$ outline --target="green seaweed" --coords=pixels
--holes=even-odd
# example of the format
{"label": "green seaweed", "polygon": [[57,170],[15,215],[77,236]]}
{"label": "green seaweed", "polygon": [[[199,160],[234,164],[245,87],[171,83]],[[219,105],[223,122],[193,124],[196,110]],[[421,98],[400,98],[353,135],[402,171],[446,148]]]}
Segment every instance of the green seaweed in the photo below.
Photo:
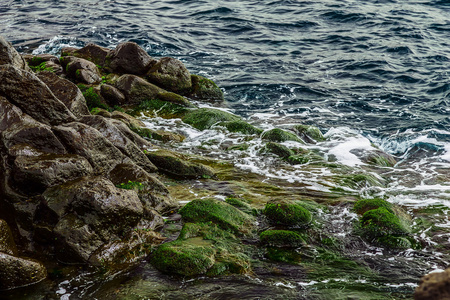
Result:
{"label": "green seaweed", "polygon": [[274,128],[263,133],[261,136],[262,139],[267,140],[274,142],[276,142],[295,141],[300,143],[304,143],[303,142],[296,134],[278,128]]}
{"label": "green seaweed", "polygon": [[297,227],[304,227],[311,223],[312,219],[311,213],[299,203],[294,201],[278,200],[267,202],[263,212],[270,221],[275,224],[282,225]]}
{"label": "green seaweed", "polygon": [[224,111],[216,109],[204,108],[194,110],[190,111],[182,118],[182,121],[192,126],[197,129],[202,130],[209,129],[214,125],[223,122],[240,121],[239,117]]}
{"label": "green seaweed", "polygon": [[266,230],[260,234],[260,239],[261,243],[268,246],[277,247],[294,248],[299,247],[306,244],[305,240],[302,235],[298,233],[293,231],[283,230]]}

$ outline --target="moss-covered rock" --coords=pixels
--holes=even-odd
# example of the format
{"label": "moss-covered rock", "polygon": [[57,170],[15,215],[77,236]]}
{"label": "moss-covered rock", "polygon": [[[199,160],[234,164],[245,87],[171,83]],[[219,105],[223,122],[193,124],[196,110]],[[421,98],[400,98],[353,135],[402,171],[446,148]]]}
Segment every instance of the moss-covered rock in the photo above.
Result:
{"label": "moss-covered rock", "polygon": [[99,94],[94,88],[95,87],[88,87],[82,84],[79,84],[78,87],[81,91],[86,101],[86,105],[91,112],[94,108],[101,108],[107,110],[109,109],[109,107],[103,100]]}
{"label": "moss-covered rock", "polygon": [[215,250],[211,248],[210,243],[205,242],[202,244],[189,243],[185,241],[176,241],[165,243],[159,247],[154,254],[151,260],[152,264],[159,270],[166,273],[177,274],[185,276],[190,276],[204,274],[215,264],[214,254],[215,256]]}
{"label": "moss-covered rock", "polygon": [[379,198],[375,198],[373,199],[362,199],[358,201],[354,204],[354,208],[355,212],[361,215],[370,210],[376,209],[382,207],[388,210],[389,212],[394,213],[392,209],[393,205],[387,201]]}
{"label": "moss-covered rock", "polygon": [[365,157],[362,159],[366,162],[373,165],[384,167],[393,167],[397,162],[397,160],[391,155],[379,150],[375,150],[370,153]]}
{"label": "moss-covered rock", "polygon": [[293,128],[294,132],[305,142],[309,143],[313,143],[321,141],[325,140],[324,139],[322,132],[316,127],[308,125],[295,125]]}
{"label": "moss-covered rock", "polygon": [[410,231],[401,221],[399,217],[391,212],[387,209],[383,207],[379,207],[379,208],[367,211],[363,215],[360,220],[360,224],[363,231],[366,236],[370,238],[375,238],[384,236],[389,235],[404,235],[409,233]]}
{"label": "moss-covered rock", "polygon": [[182,215],[183,219],[189,222],[211,222],[218,225],[221,229],[229,230],[234,233],[248,233],[253,229],[255,221],[253,217],[244,213],[238,209],[226,203],[226,202],[214,199],[196,199],[185,205],[179,212]]}
{"label": "moss-covered rock", "polygon": [[151,67],[146,76],[149,82],[153,83],[160,87],[173,92],[183,94],[188,94],[191,88],[192,84],[191,79],[191,75],[182,62],[174,58],[168,57],[163,57]]}
{"label": "moss-covered rock", "polygon": [[176,118],[183,117],[189,110],[184,106],[170,102],[165,101],[157,99],[146,100],[141,102],[135,112],[140,111],[150,111],[155,115],[159,116],[163,118]]}
{"label": "moss-covered rock", "polygon": [[291,132],[286,131],[278,128],[274,128],[263,133],[261,136],[262,139],[267,140],[274,142],[278,142],[293,141],[301,143],[303,143],[303,142],[298,136]]}
{"label": "moss-covered rock", "polygon": [[375,174],[365,173],[357,173],[353,174],[348,174],[336,176],[337,182],[342,185],[345,186],[355,189],[362,188],[368,186],[384,186],[382,179],[378,178]]}
{"label": "moss-covered rock", "polygon": [[402,250],[412,248],[413,246],[411,242],[407,237],[401,236],[396,236],[388,235],[386,236],[380,237],[376,239],[376,242],[390,249],[395,249]]}
{"label": "moss-covered rock", "polygon": [[215,102],[224,100],[224,96],[222,90],[211,80],[201,76],[197,75],[191,75],[192,88],[191,89],[190,97],[195,99],[208,101]]}
{"label": "moss-covered rock", "polygon": [[187,107],[191,108],[195,107],[189,100],[182,96],[175,93],[169,92],[162,92],[157,95],[157,99],[167,102],[185,107]]}
{"label": "moss-covered rock", "polygon": [[284,225],[294,227],[304,227],[308,225],[312,220],[311,213],[298,202],[294,201],[280,200],[272,200],[266,204],[263,212],[266,216],[272,223],[280,225]]}
{"label": "moss-covered rock", "polygon": [[255,216],[259,214],[258,210],[254,208],[247,203],[243,200],[232,197],[229,197],[224,200],[229,204],[232,205],[237,208],[246,213],[251,215],[255,215]]}
{"label": "moss-covered rock", "polygon": [[275,247],[268,247],[266,250],[265,256],[272,261],[281,262],[292,264],[299,264],[301,260],[301,254],[295,250],[294,249]]}
{"label": "moss-covered rock", "polygon": [[142,137],[146,138],[160,141],[167,142],[173,141],[174,142],[182,142],[185,138],[185,137],[179,134],[166,131],[149,129],[150,128],[135,127],[131,127],[131,130],[138,134]]}
{"label": "moss-covered rock", "polygon": [[302,246],[306,243],[303,237],[298,233],[293,231],[283,230],[266,230],[260,234],[260,239],[262,244],[275,247],[285,247],[289,248],[290,247],[294,248]]}
{"label": "moss-covered rock", "polygon": [[259,135],[264,131],[242,120],[237,120],[235,121],[222,122],[217,125],[223,126],[229,130],[227,131],[234,132],[240,132],[244,134],[254,135]]}
{"label": "moss-covered rock", "polygon": [[282,158],[287,158],[291,156],[295,155],[295,152],[287,147],[278,143],[270,142],[265,145],[265,149],[269,152],[274,154]]}
{"label": "moss-covered rock", "polygon": [[182,119],[182,121],[200,130],[210,129],[213,125],[223,122],[240,121],[239,117],[224,111],[216,109],[204,108],[193,110],[187,113]]}
{"label": "moss-covered rock", "polygon": [[156,151],[147,151],[147,156],[152,163],[156,165],[159,170],[167,174],[178,178],[195,179],[201,178],[205,178],[205,179],[214,177],[215,175],[214,171],[209,167],[202,164],[193,162],[187,161],[187,157],[181,155],[170,151],[161,149]]}

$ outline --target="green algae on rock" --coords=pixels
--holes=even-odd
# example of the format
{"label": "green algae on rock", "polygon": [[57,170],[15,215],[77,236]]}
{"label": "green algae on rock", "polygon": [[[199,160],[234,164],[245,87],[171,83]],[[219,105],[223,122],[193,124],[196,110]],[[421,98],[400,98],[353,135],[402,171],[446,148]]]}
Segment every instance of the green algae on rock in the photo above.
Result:
{"label": "green algae on rock", "polygon": [[294,132],[305,142],[309,143],[313,143],[323,141],[325,140],[322,133],[317,127],[309,125],[295,125],[293,128]]}
{"label": "green algae on rock", "polygon": [[303,143],[303,141],[295,134],[291,132],[277,128],[276,128],[269,130],[262,133],[261,138],[264,140],[268,140],[274,142],[278,142],[293,141],[301,143]]}
{"label": "green algae on rock", "polygon": [[235,120],[237,121],[232,121],[222,122],[217,125],[222,126],[223,126],[229,130],[227,131],[234,132],[239,132],[244,134],[255,135],[260,135],[263,131],[263,130],[252,125],[242,120]]}
{"label": "green algae on rock", "polygon": [[221,122],[240,121],[240,117],[224,111],[223,110],[206,108],[201,108],[195,110],[189,111],[182,119],[182,121],[192,126],[197,129],[202,130],[208,129],[217,124]]}
{"label": "green algae on rock", "polygon": [[369,237],[374,238],[387,235],[402,235],[410,233],[410,231],[400,220],[398,216],[383,207],[379,207],[379,208],[367,211],[363,214],[361,218],[360,223],[365,235]]}
{"label": "green algae on rock", "polygon": [[223,101],[224,97],[222,90],[211,80],[201,76],[191,74],[191,81],[192,83],[191,92],[189,96],[195,99],[214,102]]}
{"label": "green algae on rock", "polygon": [[272,223],[280,225],[284,225],[294,227],[304,227],[311,223],[312,219],[311,213],[299,203],[295,201],[279,200],[272,200],[266,204],[263,212],[266,216]]}
{"label": "green algae on rock", "polygon": [[211,222],[218,225],[221,229],[229,230],[234,233],[239,233],[243,234],[250,233],[254,226],[255,219],[251,216],[244,213],[226,202],[214,199],[196,199],[185,205],[179,212],[182,216],[184,220],[191,222]]}
{"label": "green algae on rock", "polygon": [[260,234],[260,239],[262,244],[269,246],[275,247],[294,248],[302,246],[306,243],[302,235],[298,233],[293,231],[283,230],[266,230]]}
{"label": "green algae on rock", "polygon": [[382,207],[383,207],[389,211],[389,212],[394,213],[392,209],[393,205],[387,201],[379,198],[376,198],[372,199],[362,199],[358,201],[354,204],[354,208],[355,212],[361,215],[370,210],[375,209]]}

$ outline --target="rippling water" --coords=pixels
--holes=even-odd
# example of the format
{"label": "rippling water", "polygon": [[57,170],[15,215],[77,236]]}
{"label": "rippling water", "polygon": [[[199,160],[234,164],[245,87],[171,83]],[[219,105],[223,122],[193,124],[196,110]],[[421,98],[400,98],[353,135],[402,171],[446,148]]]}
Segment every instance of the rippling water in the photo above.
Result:
{"label": "rippling water", "polygon": [[[317,125],[332,140],[313,147],[328,155],[333,153],[344,163],[358,165],[350,151],[373,144],[394,155],[400,160],[396,170],[387,171],[390,181],[386,189],[377,192],[391,201],[413,206],[439,203],[450,207],[449,167],[450,155],[450,7],[449,1],[357,0],[296,1],[282,0],[237,1],[187,0],[172,1],[98,0],[2,0],[0,4],[0,33],[23,52],[58,53],[62,46],[83,46],[87,41],[111,48],[123,41],[135,41],[155,57],[171,56],[182,60],[191,72],[212,78],[224,89],[228,108],[265,128],[280,127],[295,123],[303,123]],[[290,181],[310,181],[311,186],[317,178],[308,174],[304,176],[301,169],[287,170],[271,170],[248,152],[242,157],[217,151],[216,157],[233,158],[240,167]],[[188,147],[217,136],[217,132],[188,132],[185,127],[184,133],[191,137]],[[153,122],[151,126],[170,126]]]}

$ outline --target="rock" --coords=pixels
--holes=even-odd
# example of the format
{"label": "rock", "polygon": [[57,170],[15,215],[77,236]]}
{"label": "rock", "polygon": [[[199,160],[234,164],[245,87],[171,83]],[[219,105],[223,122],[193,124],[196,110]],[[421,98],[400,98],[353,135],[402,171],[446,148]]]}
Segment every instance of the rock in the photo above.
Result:
{"label": "rock", "polygon": [[191,79],[191,75],[182,62],[174,58],[164,57],[159,60],[148,72],[146,76],[149,82],[153,83],[160,87],[172,92],[180,94],[188,94],[192,85]]}
{"label": "rock", "polygon": [[364,161],[370,164],[383,167],[394,167],[397,162],[397,160],[391,155],[380,150],[375,150],[370,152],[367,156],[363,158],[363,162]]}
{"label": "rock", "polygon": [[293,133],[277,128],[275,128],[264,132],[261,136],[262,139],[267,140],[274,142],[278,142],[293,141],[301,143],[303,143],[303,142],[298,136]]}
{"label": "rock", "polygon": [[404,235],[410,233],[410,229],[405,226],[401,221],[399,217],[387,209],[383,207],[379,207],[379,208],[366,211],[362,216],[360,220],[360,223],[365,235],[371,238],[375,238],[384,236],[389,235]]}
{"label": "rock", "polygon": [[211,80],[201,76],[197,75],[191,75],[192,88],[189,96],[194,99],[202,100],[210,102],[221,102],[224,100],[224,96],[222,90]]}
{"label": "rock", "polygon": [[311,143],[315,144],[316,142],[323,141],[324,139],[323,135],[320,130],[316,127],[308,125],[295,125],[293,128],[294,132],[305,142],[307,143]]}
{"label": "rock", "polygon": [[434,272],[426,275],[420,280],[419,285],[416,289],[414,295],[414,300],[439,300],[450,299],[450,267],[443,272]]}
{"label": "rock", "polygon": [[362,199],[358,201],[354,204],[354,208],[355,212],[361,215],[370,210],[376,209],[382,207],[388,210],[389,212],[394,213],[393,208],[393,204],[392,204],[385,200],[379,198],[376,198],[372,199]]}
{"label": "rock", "polygon": [[199,275],[204,274],[213,266],[215,262],[214,258],[215,252],[206,242],[205,245],[197,245],[179,241],[173,241],[162,245],[158,248],[152,258],[152,262],[155,267],[162,272],[187,276]]}
{"label": "rock", "polygon": [[210,178],[215,176],[213,170],[206,166],[201,164],[187,161],[187,158],[177,153],[166,150],[159,150],[155,151],[148,151],[147,156],[158,169],[160,171],[168,174],[177,178],[191,179],[204,178]]}
{"label": "rock", "polygon": [[134,143],[135,143],[138,148],[142,151],[144,152],[150,149],[154,148],[152,144],[146,140],[144,139],[136,133],[131,130],[127,125],[121,121],[115,119],[111,119],[111,123],[119,130],[129,139]]}
{"label": "rock", "polygon": [[10,64],[19,69],[22,69],[26,71],[31,72],[31,70],[25,60],[14,48],[11,43],[7,41],[1,36],[0,37],[0,65],[3,65]]}
{"label": "rock", "polygon": [[165,142],[182,142],[185,138],[186,137],[176,133],[160,130],[153,130],[148,128],[134,127],[129,127],[140,136],[145,138],[162,141]]}
{"label": "rock", "polygon": [[249,233],[253,230],[255,221],[253,217],[243,212],[226,202],[215,199],[196,199],[185,205],[179,212],[185,221],[190,222],[206,223],[211,222],[225,230],[229,230],[234,233]]}
{"label": "rock", "polygon": [[126,104],[133,105],[139,104],[143,101],[157,98],[158,94],[165,91],[160,88],[153,84],[152,84],[137,76],[126,74],[128,75],[123,75],[116,81],[115,86],[125,95],[127,102]]}
{"label": "rock", "polygon": [[70,48],[63,48],[62,56],[74,56],[88,60],[100,66],[104,66],[106,57],[111,51],[110,49],[103,47],[97,45],[89,42],[86,46],[80,49]]}
{"label": "rock", "polygon": [[45,279],[47,275],[45,267],[40,263],[36,261],[26,259],[17,257],[4,253],[0,253],[0,290],[16,288],[36,283],[41,281]]}
{"label": "rock", "polygon": [[52,72],[44,71],[37,74],[38,78],[42,80],[50,89],[57,98],[78,118],[84,115],[90,115],[85,99],[83,95],[77,86],[71,82],[58,76]]}
{"label": "rock", "polygon": [[53,228],[53,234],[56,238],[55,245],[59,258],[67,262],[87,262],[93,253],[102,246],[114,241],[126,238],[143,217],[143,207],[135,191],[116,188],[113,183],[103,177],[84,177],[77,180],[68,182],[48,189],[44,192],[42,206],[36,214],[36,220]]}
{"label": "rock", "polygon": [[36,55],[23,55],[23,57],[29,66],[31,66],[36,67],[40,65],[44,62],[51,62],[59,64],[59,60],[58,57],[55,56],[50,54],[40,54]]}
{"label": "rock", "polygon": [[58,154],[63,154],[67,152],[62,144],[53,133],[50,126],[40,123],[35,120],[28,115],[24,113],[16,106],[11,104],[4,98],[0,96],[0,140],[8,150],[17,145],[27,145],[39,151]]}
{"label": "rock", "polygon": [[8,225],[4,220],[0,219],[0,253],[4,253],[15,256],[17,255],[17,248],[12,236],[12,233]]}
{"label": "rock", "polygon": [[53,130],[58,137],[71,153],[80,155],[86,158],[92,166],[97,174],[106,174],[118,164],[130,161],[126,156],[109,141],[97,130],[87,125],[76,122],[66,124],[54,127]]}
{"label": "rock", "polygon": [[52,154],[45,154],[38,156],[19,156],[15,158],[12,174],[17,189],[25,194],[30,195],[40,194],[45,191],[45,189],[54,185],[60,184],[66,181],[73,180],[80,177],[89,175],[93,173],[93,169],[87,160],[81,156],[69,154],[62,155]]}
{"label": "rock", "polygon": [[105,65],[109,68],[114,72],[123,74],[127,74],[142,75],[146,74],[150,67],[156,63],[156,60],[151,57],[141,48],[135,43],[131,42],[126,42],[118,45],[114,50],[110,52],[106,58]]}
{"label": "rock", "polygon": [[2,65],[0,68],[0,93],[9,101],[20,108],[26,113],[38,121],[45,124],[52,125],[57,125],[63,123],[74,121],[76,118],[60,100],[56,98],[49,88],[37,76],[32,73],[18,69],[10,65]]}
{"label": "rock", "polygon": [[111,120],[109,120],[101,116],[85,116],[79,120],[89,126],[96,129],[110,142],[126,156],[128,157],[137,164],[149,172],[154,172],[158,170],[153,163],[152,163],[138,146],[118,129]]}
{"label": "rock", "polygon": [[244,134],[254,135],[259,135],[264,131],[242,120],[236,120],[238,121],[234,121],[222,122],[217,125],[223,126],[229,130],[231,132],[240,132]]}
{"label": "rock", "polygon": [[124,95],[116,88],[112,86],[107,84],[102,84],[100,90],[101,96],[103,97],[109,106],[122,105],[126,103],[126,99]]}
{"label": "rock", "polygon": [[294,151],[283,145],[277,143],[271,142],[270,142],[266,144],[265,147],[267,151],[276,155],[282,158],[284,158],[286,159],[291,156],[295,155]]}
{"label": "rock", "polygon": [[65,56],[61,58],[61,64],[64,68],[68,77],[76,82],[90,84],[92,84],[101,82],[102,78],[97,66],[93,62],[80,58],[72,56]]}
{"label": "rock", "polygon": [[125,113],[118,111],[113,111],[111,114],[111,118],[122,122],[126,125],[131,129],[132,128],[145,127],[145,124],[141,121]]}
{"label": "rock", "polygon": [[126,164],[119,164],[110,172],[109,177],[112,182],[117,186],[121,188],[130,189],[136,191],[145,209],[149,210],[153,209],[162,214],[171,211],[179,206],[175,200],[171,198],[168,189],[157,179],[142,169],[134,165]]}
{"label": "rock", "polygon": [[306,244],[304,238],[299,234],[297,232],[285,230],[266,230],[260,234],[260,239],[262,244],[269,246],[275,247],[290,248],[296,248]]}
{"label": "rock", "polygon": [[221,122],[225,122],[240,121],[239,117],[224,111],[216,109],[204,108],[194,110],[190,111],[182,118],[182,121],[200,130],[208,129],[217,124]]}
{"label": "rock", "polygon": [[284,225],[299,228],[304,227],[310,224],[312,220],[311,213],[304,207],[299,203],[295,201],[281,200],[272,200],[267,203],[265,207],[263,212],[266,217],[273,223],[279,225]]}
{"label": "rock", "polygon": [[162,92],[157,95],[157,97],[158,99],[163,101],[168,102],[179,105],[184,107],[188,107],[193,108],[196,107],[191,103],[184,97],[175,93],[169,92]]}
{"label": "rock", "polygon": [[112,115],[111,112],[108,111],[102,108],[96,107],[89,112],[93,115],[98,115],[102,116],[106,118],[111,118]]}

